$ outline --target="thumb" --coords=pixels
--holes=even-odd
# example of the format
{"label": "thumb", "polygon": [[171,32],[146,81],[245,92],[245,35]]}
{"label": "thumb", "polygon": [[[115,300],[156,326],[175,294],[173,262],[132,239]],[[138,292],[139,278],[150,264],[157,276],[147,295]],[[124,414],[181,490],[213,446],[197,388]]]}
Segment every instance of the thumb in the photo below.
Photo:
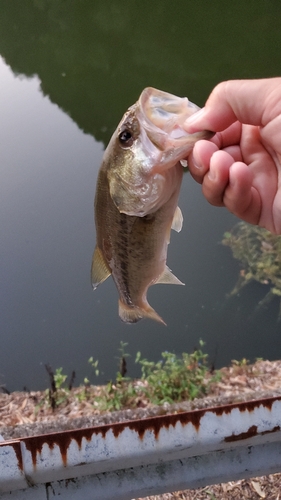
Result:
{"label": "thumb", "polygon": [[280,93],[281,82],[281,78],[273,78],[269,79],[245,80],[231,80],[220,83],[214,88],[207,101],[205,107],[187,119],[184,125],[185,130],[189,133],[194,133],[203,130],[210,130],[216,132],[224,130],[237,120],[242,123],[260,126],[265,126],[272,119],[276,116],[276,105],[280,110],[281,91]]}

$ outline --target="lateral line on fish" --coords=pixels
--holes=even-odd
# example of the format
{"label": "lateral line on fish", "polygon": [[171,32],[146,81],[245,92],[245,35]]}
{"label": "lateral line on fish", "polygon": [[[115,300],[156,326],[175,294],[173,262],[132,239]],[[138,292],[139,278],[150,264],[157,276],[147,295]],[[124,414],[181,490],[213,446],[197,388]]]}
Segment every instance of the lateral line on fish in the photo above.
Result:
{"label": "lateral line on fish", "polygon": [[[129,285],[128,272],[129,252],[128,254],[129,241],[128,232],[128,218],[125,214],[121,214],[120,222],[122,231],[119,231],[119,236],[123,240],[121,248],[122,250],[122,254],[123,255],[119,254],[120,258],[120,263],[119,270],[122,279],[122,283],[125,288],[122,292],[122,295],[128,305],[132,305],[132,302],[130,298]],[[123,241],[126,240],[126,242]]]}

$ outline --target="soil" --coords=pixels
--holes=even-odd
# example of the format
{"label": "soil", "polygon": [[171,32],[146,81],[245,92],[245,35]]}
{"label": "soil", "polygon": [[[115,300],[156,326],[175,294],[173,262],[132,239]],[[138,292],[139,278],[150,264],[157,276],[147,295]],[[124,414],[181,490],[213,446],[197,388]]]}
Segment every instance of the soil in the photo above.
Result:
{"label": "soil", "polygon": [[[250,365],[244,362],[238,363],[234,362],[231,366],[220,370],[221,377],[219,382],[213,383],[210,387],[208,395],[202,399],[158,406],[154,406],[145,400],[138,402],[139,408],[126,408],[117,412],[101,411],[95,406],[95,400],[103,389],[97,386],[91,386],[87,388],[87,398],[81,396],[85,388],[76,388],[66,392],[61,402],[57,407],[52,409],[47,391],[15,392],[10,394],[0,393],[0,439],[10,439],[90,426],[143,418],[155,415],[160,415],[214,406],[219,406],[230,403],[281,395],[281,360],[271,362],[262,360]],[[266,476],[209,486],[202,488],[153,496],[137,500],[190,500],[255,499],[281,500],[281,473]]]}

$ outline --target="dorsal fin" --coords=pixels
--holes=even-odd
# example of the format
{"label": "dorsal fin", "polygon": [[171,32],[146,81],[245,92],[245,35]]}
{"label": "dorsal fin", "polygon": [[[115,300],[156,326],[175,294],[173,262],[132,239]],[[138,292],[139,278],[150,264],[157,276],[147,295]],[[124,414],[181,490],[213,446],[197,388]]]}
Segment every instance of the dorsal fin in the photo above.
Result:
{"label": "dorsal fin", "polygon": [[143,307],[133,306],[129,306],[120,300],[119,301],[119,315],[122,320],[127,323],[135,323],[144,318],[147,318],[158,321],[166,326],[166,324],[163,320],[152,307],[148,304]]}
{"label": "dorsal fin", "polygon": [[167,266],[166,266],[163,273],[161,274],[156,283],[157,284],[169,284],[184,285],[184,283],[179,280],[171,271]]}
{"label": "dorsal fin", "polygon": [[111,271],[106,262],[104,258],[100,249],[96,246],[93,254],[91,272],[91,278],[92,286],[94,290],[98,287],[97,286],[103,282],[111,275]]}
{"label": "dorsal fin", "polygon": [[183,218],[181,210],[177,205],[177,207],[175,211],[172,223],[172,229],[178,232],[180,232],[182,228],[183,222]]}

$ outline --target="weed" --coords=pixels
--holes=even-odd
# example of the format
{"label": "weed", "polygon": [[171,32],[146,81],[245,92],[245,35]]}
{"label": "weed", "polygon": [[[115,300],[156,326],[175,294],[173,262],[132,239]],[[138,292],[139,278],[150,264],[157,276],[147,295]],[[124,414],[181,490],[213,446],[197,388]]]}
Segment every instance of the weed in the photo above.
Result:
{"label": "weed", "polygon": [[64,375],[62,372],[62,366],[61,368],[57,368],[54,374],[54,379],[56,390],[57,392],[60,388],[61,389],[67,378],[67,375]]}
{"label": "weed", "polygon": [[[207,393],[211,383],[218,379],[218,375],[208,376],[207,355],[202,352],[202,348],[204,343],[200,340],[200,349],[196,350],[191,354],[183,353],[180,358],[173,353],[167,352],[162,352],[162,359],[157,362],[150,361],[142,357],[140,352],[137,353],[135,362],[141,366],[141,371],[142,375],[140,380],[133,380],[122,375],[121,370],[117,372],[115,383],[109,382],[105,388],[99,400],[100,409],[107,410],[118,410],[125,407],[145,406],[149,403],[161,405],[166,402],[171,403],[187,400],[192,400],[197,397],[201,397]],[[119,350],[121,361],[129,356],[125,351],[127,344],[122,343]]]}
{"label": "weed", "polygon": [[162,404],[166,402],[171,403],[184,400],[192,400],[197,397],[201,397],[207,393],[209,384],[214,380],[214,376],[210,378],[209,382],[206,382],[206,377],[208,370],[206,363],[207,355],[202,352],[201,348],[205,344],[200,340],[200,349],[194,351],[192,354],[184,353],[179,357],[172,353],[166,351],[162,353],[162,359],[156,363],[141,358],[141,354],[138,352],[135,361],[141,365],[142,375],[142,379],[147,381],[146,395],[153,404]]}
{"label": "weed", "polygon": [[54,410],[63,403],[67,401],[69,393],[72,387],[75,377],[75,373],[73,370],[69,383],[69,387],[66,386],[65,383],[67,379],[67,375],[62,374],[62,368],[57,368],[54,373],[50,365],[46,364],[45,367],[49,375],[51,388],[45,391],[45,397],[43,400],[43,405],[47,401],[53,410]]}
{"label": "weed", "polygon": [[134,381],[129,377],[125,377],[127,370],[127,366],[126,359],[131,355],[125,351],[128,344],[122,341],[120,343],[118,360],[119,362],[119,369],[116,375],[116,382],[111,381],[105,386],[100,398],[95,402],[99,402],[101,410],[110,410],[108,411],[119,410],[125,407],[135,406],[136,393]]}
{"label": "weed", "polygon": [[[119,368],[117,372],[115,382],[111,381],[93,391],[89,379],[85,377],[83,386],[75,394],[79,401],[92,400],[92,404],[101,411],[108,411],[145,406],[150,403],[155,404],[172,403],[187,400],[192,400],[197,397],[201,397],[207,394],[211,383],[220,379],[218,374],[211,375],[207,366],[207,355],[202,352],[204,342],[200,341],[199,349],[190,354],[184,353],[180,356],[166,351],[162,353],[160,361],[154,362],[141,357],[141,352],[137,353],[135,361],[141,368],[141,379],[135,380],[125,376],[127,372],[126,359],[130,356],[126,351],[128,343],[120,342],[119,355]],[[51,389],[46,392],[46,398],[53,409],[59,405],[66,402],[69,395],[69,389],[66,385],[67,376],[62,373],[62,368],[57,369],[54,374],[52,370],[48,365],[48,371],[51,383]],[[95,376],[99,375],[98,361],[91,356],[88,361],[94,371]]]}

